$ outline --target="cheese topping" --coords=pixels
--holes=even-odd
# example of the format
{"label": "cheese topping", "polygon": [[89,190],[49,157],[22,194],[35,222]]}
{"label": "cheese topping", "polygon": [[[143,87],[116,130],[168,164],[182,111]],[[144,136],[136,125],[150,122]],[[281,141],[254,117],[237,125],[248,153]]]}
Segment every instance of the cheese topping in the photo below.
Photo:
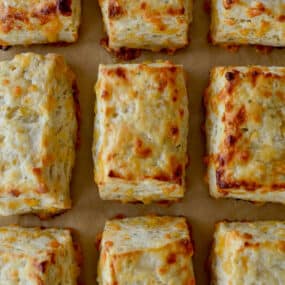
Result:
{"label": "cheese topping", "polygon": [[285,280],[285,269],[284,265],[285,259],[285,222],[267,221],[269,222],[261,222],[243,223],[233,222],[229,223],[225,222],[219,223],[216,227],[211,259],[212,285],[239,285],[250,284],[254,285],[261,284],[268,284],[275,285],[284,284]]}
{"label": "cheese topping", "polygon": [[253,44],[269,46],[285,46],[285,0],[279,0],[275,1],[269,0],[230,0],[211,0],[212,9],[211,32],[211,37],[214,44]]}
{"label": "cheese topping", "polygon": [[139,0],[135,1],[125,0],[100,0],[99,2],[102,10],[103,18],[109,40],[109,45],[111,49],[117,49],[125,47],[130,48],[139,48],[155,50],[159,50],[165,48],[174,50],[185,46],[188,42],[188,27],[192,19],[192,0],[154,0]]}
{"label": "cheese topping", "polygon": [[175,200],[183,196],[184,188],[185,167],[187,162],[186,150],[187,146],[188,120],[188,103],[184,76],[182,67],[167,63],[158,63],[156,64],[115,65],[99,66],[99,74],[96,89],[97,100],[95,110],[96,114],[93,153],[95,166],[95,180],[99,187],[101,198],[106,199],[116,199],[126,201],[139,201],[149,202],[153,200]]}
{"label": "cheese topping", "polygon": [[19,284],[40,285],[53,285],[57,284],[72,285],[77,285],[77,278],[79,273],[79,269],[76,258],[76,254],[70,232],[68,230],[29,228],[23,228],[16,226],[0,227],[0,284],[11,285]]}
{"label": "cheese topping", "polygon": [[75,77],[61,56],[50,54],[43,56],[30,53],[17,55],[13,60],[0,62],[0,108],[0,172],[1,176],[0,185],[1,192],[0,203],[0,215],[20,214],[30,212],[45,213],[54,213],[70,207],[69,186],[74,161],[77,130],[76,109],[74,98],[76,91]]}
{"label": "cheese topping", "polygon": [[207,110],[207,118],[206,127],[208,142],[210,191],[215,197],[227,196],[258,201],[268,201],[285,202],[285,149],[284,145],[285,137],[285,114],[284,110],[285,98],[285,68],[252,66],[253,67],[222,67],[213,69],[211,76],[211,82],[206,94],[205,102]]}
{"label": "cheese topping", "polygon": [[12,45],[26,45],[38,43],[60,42],[75,42],[78,36],[78,30],[80,22],[80,0],[0,0],[0,11],[1,15],[0,20],[0,38],[1,44],[5,46]]}
{"label": "cheese topping", "polygon": [[98,281],[99,285],[129,285],[144,284],[148,285],[152,284],[171,285],[195,285],[195,280],[193,271],[191,258],[193,254],[193,250],[188,230],[187,224],[184,218],[162,217],[142,217],[108,221],[106,224],[102,239],[100,258],[98,268]]}

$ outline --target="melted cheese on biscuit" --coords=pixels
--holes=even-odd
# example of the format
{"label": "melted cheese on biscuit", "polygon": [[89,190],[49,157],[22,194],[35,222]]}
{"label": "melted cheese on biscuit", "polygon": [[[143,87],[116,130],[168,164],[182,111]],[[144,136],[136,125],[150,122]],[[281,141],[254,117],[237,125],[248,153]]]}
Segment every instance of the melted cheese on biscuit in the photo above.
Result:
{"label": "melted cheese on biscuit", "polygon": [[71,172],[74,162],[77,131],[76,108],[74,97],[76,90],[76,84],[74,75],[61,56],[51,54],[44,56],[29,53],[17,55],[13,60],[0,62],[0,177],[0,215],[7,215],[34,212],[42,214],[52,214],[71,207],[69,192],[69,185],[71,177]]}
{"label": "melted cheese on biscuit", "polygon": [[139,284],[152,285],[175,285],[180,284],[195,285],[195,280],[193,271],[191,258],[193,254],[193,250],[186,221],[184,218],[162,217],[150,216],[108,221],[105,227],[101,243],[101,251],[98,269],[98,281],[99,285],[135,285]]}
{"label": "melted cheese on biscuit", "polygon": [[77,278],[79,273],[79,269],[76,257],[76,253],[70,232],[67,230],[31,228],[23,228],[16,226],[0,227],[0,284],[11,285],[19,284],[40,285],[53,285],[57,284],[72,285],[77,285]]}
{"label": "melted cheese on biscuit", "polygon": [[117,49],[125,47],[130,48],[139,48],[148,49],[156,51],[164,48],[174,50],[185,46],[188,42],[188,29],[189,25],[192,20],[192,0],[139,0],[135,1],[125,0],[100,0],[99,2],[102,10],[103,18],[109,40],[109,45],[111,49]]}
{"label": "melted cheese on biscuit", "polygon": [[269,46],[285,46],[285,0],[279,0],[275,1],[269,0],[260,0],[256,1],[248,0],[233,0],[229,1],[225,0],[212,0],[212,10],[211,37],[214,44],[253,44]]}
{"label": "melted cheese on biscuit", "polygon": [[232,197],[255,201],[268,201],[285,203],[285,166],[284,162],[285,156],[285,114],[284,110],[285,98],[285,69],[281,67],[270,67],[253,66],[249,67],[215,67],[211,73],[210,85],[206,93],[205,102],[207,113],[206,128],[208,144],[209,163],[208,172],[211,194],[215,197]]}
{"label": "melted cheese on biscuit", "polygon": [[80,21],[80,0],[0,0],[0,11],[1,15],[0,20],[0,43],[2,46],[17,45],[26,45],[42,43],[61,42],[73,42],[77,40]]}
{"label": "melted cheese on biscuit", "polygon": [[176,200],[183,196],[185,183],[185,168],[187,161],[188,105],[187,95],[184,77],[183,67],[167,63],[100,66],[98,80],[96,86],[97,100],[95,110],[96,114],[93,151],[95,168],[95,180],[99,187],[100,195],[103,199],[112,199],[126,201],[140,201],[149,202],[155,200]]}
{"label": "melted cheese on biscuit", "polygon": [[262,284],[279,285],[285,283],[285,222],[267,221],[269,222],[254,222],[250,223],[226,222],[219,223],[216,228],[211,258],[212,285],[239,285],[250,284],[255,285]]}

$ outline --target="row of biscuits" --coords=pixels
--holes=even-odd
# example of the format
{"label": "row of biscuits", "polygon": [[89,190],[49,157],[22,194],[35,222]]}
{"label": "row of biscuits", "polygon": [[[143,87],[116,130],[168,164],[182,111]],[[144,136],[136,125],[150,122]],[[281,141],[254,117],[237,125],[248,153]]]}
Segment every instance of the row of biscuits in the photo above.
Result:
{"label": "row of biscuits", "polygon": [[[192,18],[193,5],[192,0],[157,1],[147,0],[132,1],[108,0],[99,0],[107,37],[105,43],[108,49],[122,58],[128,59],[139,54],[131,49],[148,49],[154,51],[165,49],[172,52],[179,48],[185,47],[188,43],[188,31]],[[14,45],[26,45],[43,43],[66,42],[75,42],[78,37],[78,31],[80,23],[81,7],[81,0],[12,1],[0,0],[1,13],[0,26],[0,43],[3,48]],[[278,1],[245,1],[223,0],[210,0],[211,11],[211,25],[210,29],[211,39],[214,44],[229,45],[253,44],[280,47],[285,46],[285,17],[284,0]]]}
{"label": "row of biscuits", "polygon": [[[187,222],[184,217],[171,217],[145,216],[141,217],[117,219],[107,221],[100,243],[100,256],[98,264],[97,280],[99,285],[167,284],[172,285],[195,285],[195,280],[192,262],[193,246]],[[258,222],[221,222],[215,225],[214,240],[209,261],[211,276],[211,284],[216,285],[263,284],[281,284],[285,283],[285,277],[283,264],[285,259],[285,223],[280,221],[262,221]],[[0,283],[8,285],[12,284],[77,285],[82,257],[79,246],[75,243],[70,230],[58,229],[23,228],[18,226],[0,227]]]}
{"label": "row of biscuits", "polygon": [[[102,199],[132,202],[176,201],[183,198],[185,190],[185,179],[187,163],[188,109],[188,100],[183,67],[169,62],[133,64],[100,65],[96,89],[95,119],[93,151],[94,163],[94,177]],[[0,167],[1,181],[0,214],[5,216],[15,214],[36,213],[43,217],[53,215],[71,207],[69,188],[78,138],[79,114],[78,91],[74,74],[61,56],[53,54],[43,55],[26,53],[17,55],[13,60],[0,62],[0,147]],[[206,121],[208,177],[210,193],[213,197],[230,197],[259,202],[284,202],[284,185],[285,181],[284,160],[285,115],[284,111],[285,69],[281,67],[270,67],[253,66],[249,67],[217,67],[212,70],[209,85],[205,93]]]}

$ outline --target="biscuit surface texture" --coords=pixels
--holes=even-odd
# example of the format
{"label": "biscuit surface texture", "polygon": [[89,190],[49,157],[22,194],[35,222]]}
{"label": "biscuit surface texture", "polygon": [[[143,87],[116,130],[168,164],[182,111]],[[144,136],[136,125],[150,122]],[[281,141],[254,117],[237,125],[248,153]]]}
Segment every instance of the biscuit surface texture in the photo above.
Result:
{"label": "biscuit surface texture", "polygon": [[214,237],[214,241],[211,258],[211,266],[212,276],[211,285],[237,285],[250,284],[254,285],[265,284],[277,285],[285,283],[285,252],[284,248],[285,236],[285,222],[267,221],[265,222],[222,222],[217,224]]}
{"label": "biscuit surface texture", "polygon": [[0,46],[27,45],[44,43],[65,42],[73,42],[77,40],[80,21],[81,7],[80,0],[0,0],[0,9],[1,13],[0,24]]}
{"label": "biscuit surface texture", "polygon": [[0,215],[20,214],[33,212],[42,215],[54,214],[70,207],[71,205],[69,190],[70,179],[75,157],[75,146],[77,138],[77,126],[75,96],[77,91],[76,87],[75,76],[62,57],[54,54],[49,54],[45,56],[29,53],[17,55],[13,60],[0,62],[0,164]]}
{"label": "biscuit surface texture", "polygon": [[150,285],[165,285],[188,284],[195,285],[195,280],[192,265],[192,260],[193,250],[190,238],[187,224],[184,218],[164,217],[151,217],[145,217],[129,218],[118,220],[111,220],[106,223],[101,243],[101,249],[100,258],[98,266],[98,281],[99,285],[115,284],[120,285],[126,284],[131,285],[141,284]]}
{"label": "biscuit surface texture", "polygon": [[152,202],[150,201],[175,200],[183,197],[185,185],[185,169],[187,161],[188,106],[188,101],[183,70],[182,67],[166,62],[165,63],[122,65],[100,65],[96,88],[96,96],[97,100],[95,109],[96,113],[93,152],[95,168],[95,180],[99,188],[101,198],[111,200]]}
{"label": "biscuit surface texture", "polygon": [[274,1],[270,0],[260,0],[256,1],[248,0],[211,0],[211,9],[212,13],[211,28],[211,38],[214,44],[239,44],[251,44],[269,46],[274,46],[278,47],[285,46],[285,1],[283,0]]}
{"label": "biscuit surface texture", "polygon": [[77,281],[79,270],[76,256],[76,252],[70,232],[67,230],[51,229],[29,228],[23,228],[16,226],[0,227],[0,285],[18,285],[22,284],[37,285],[55,285],[59,284],[68,285],[77,285]]}
{"label": "biscuit surface texture", "polygon": [[192,20],[192,0],[173,0],[169,1],[159,0],[139,0],[135,1],[129,0],[99,0],[101,8],[104,22],[109,41],[109,47],[114,50],[122,48],[130,48],[149,49],[155,51],[166,49],[174,50],[185,46],[188,42],[188,31],[189,25]]}
{"label": "biscuit surface texture", "polygon": [[285,68],[279,67],[270,67],[253,66],[249,67],[219,67],[212,70],[210,78],[210,84],[206,92],[205,101],[207,115],[206,122],[206,127],[208,155],[208,177],[211,195],[215,197],[231,197],[254,201],[266,202],[278,202],[285,203],[285,149],[284,145],[285,139],[285,110],[284,106],[285,86]]}

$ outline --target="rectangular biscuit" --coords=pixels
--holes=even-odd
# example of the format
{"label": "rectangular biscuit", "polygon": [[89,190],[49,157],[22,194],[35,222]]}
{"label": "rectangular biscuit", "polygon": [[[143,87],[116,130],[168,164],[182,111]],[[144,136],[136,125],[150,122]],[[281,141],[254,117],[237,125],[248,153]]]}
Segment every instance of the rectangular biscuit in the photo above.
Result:
{"label": "rectangular biscuit", "polygon": [[74,244],[69,230],[55,229],[25,228],[14,226],[0,227],[0,284],[11,285],[19,284],[40,285],[53,285],[57,284],[68,285],[77,285],[77,279],[79,274],[78,257],[77,249]]}
{"label": "rectangular biscuit", "polygon": [[239,45],[244,44],[250,44],[281,47],[285,45],[285,1],[283,0],[278,1],[264,0],[253,1],[249,0],[211,0],[211,12],[212,10],[210,31],[211,33],[211,39],[214,44],[235,44]]}
{"label": "rectangular biscuit", "polygon": [[59,42],[73,42],[77,40],[78,36],[78,30],[80,23],[80,19],[81,7],[80,0],[19,0],[15,1],[7,0],[0,0],[0,9],[1,13],[0,22],[0,45],[3,46],[24,45]]}
{"label": "rectangular biscuit", "polygon": [[75,158],[75,146],[77,139],[77,105],[74,98],[77,92],[75,76],[60,55],[50,54],[46,56],[30,53],[16,55],[14,59],[0,62],[0,189],[1,193],[0,200],[0,215],[8,215],[30,213],[37,213],[44,216],[60,212],[71,207],[69,188],[72,170]]}
{"label": "rectangular biscuit", "polygon": [[120,285],[124,285],[151,284],[156,285],[160,284],[175,285],[181,284],[195,285],[195,281],[192,263],[193,248],[189,234],[188,226],[184,218],[166,217],[147,216],[145,217],[127,218],[108,221],[105,226],[100,247],[101,248],[100,259],[98,265],[98,281],[99,285],[115,284]]}
{"label": "rectangular biscuit", "polygon": [[157,0],[139,0],[135,1],[129,0],[100,0],[99,3],[101,7],[104,22],[109,42],[109,47],[114,50],[122,48],[126,48],[149,49],[154,51],[158,51],[162,49],[176,50],[178,48],[185,47],[188,43],[188,33],[189,25],[192,20],[192,0],[175,0],[171,1]]}
{"label": "rectangular biscuit", "polygon": [[182,66],[174,65],[168,62],[162,63],[114,65],[100,65],[98,79],[96,86],[96,111],[93,151],[95,170],[95,181],[98,185],[101,198],[109,200],[119,200],[127,202],[135,201],[152,202],[150,201],[176,200],[183,197],[185,188],[185,169],[187,161],[188,106],[188,101],[184,75]]}
{"label": "rectangular biscuit", "polygon": [[210,84],[206,92],[205,101],[206,113],[206,130],[208,150],[208,177],[211,195],[216,198],[223,197],[230,197],[259,202],[276,202],[285,203],[285,146],[284,142],[285,134],[285,114],[284,110],[285,102],[285,67],[272,67],[250,66],[248,67],[217,67],[212,70],[210,78]]}
{"label": "rectangular biscuit", "polygon": [[215,229],[214,240],[210,261],[211,263],[211,285],[234,285],[249,284],[253,285],[264,284],[285,284],[285,271],[284,267],[285,261],[285,222],[281,221],[264,221],[259,222],[222,222],[217,224]]}

